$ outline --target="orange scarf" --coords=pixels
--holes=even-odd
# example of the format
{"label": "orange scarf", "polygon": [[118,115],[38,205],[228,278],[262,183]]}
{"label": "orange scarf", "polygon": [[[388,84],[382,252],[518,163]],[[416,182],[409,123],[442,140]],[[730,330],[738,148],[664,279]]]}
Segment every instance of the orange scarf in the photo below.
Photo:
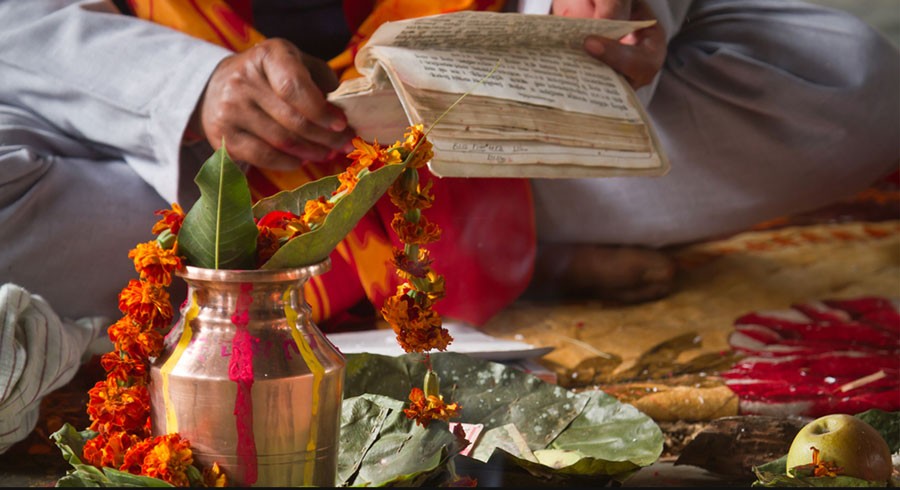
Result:
{"label": "orange scarf", "polygon": [[[443,274],[447,285],[447,295],[437,308],[442,315],[481,325],[522,293],[530,280],[535,250],[535,232],[529,182],[522,179],[432,179],[435,205],[427,211],[430,220],[439,224],[443,230],[442,239],[430,246],[435,270]],[[313,319],[327,331],[344,328],[357,317],[350,313],[366,300],[377,311],[400,282],[391,265],[391,246],[402,246],[389,227],[395,208],[385,197],[376,206],[338,246],[331,256],[333,269],[328,273],[314,278],[306,285],[305,296],[313,311]],[[127,0],[136,17],[156,22],[235,51],[246,50],[266,38],[251,25],[252,13],[250,0]],[[359,76],[353,65],[354,56],[383,22],[462,10],[501,10],[505,0],[344,0],[344,10],[354,34],[344,51],[328,62],[343,80]],[[346,161],[342,158],[334,161],[313,162],[296,171],[280,172],[251,167],[247,176],[255,199],[298,186],[306,182],[343,171]]]}

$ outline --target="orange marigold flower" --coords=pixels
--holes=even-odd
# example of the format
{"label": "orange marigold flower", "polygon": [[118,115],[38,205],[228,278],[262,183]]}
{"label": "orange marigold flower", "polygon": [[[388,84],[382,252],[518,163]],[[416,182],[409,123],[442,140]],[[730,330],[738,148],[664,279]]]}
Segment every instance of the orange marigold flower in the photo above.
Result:
{"label": "orange marigold flower", "polygon": [[173,317],[173,310],[169,298],[169,292],[159,284],[132,279],[119,295],[119,309],[127,316],[131,317],[134,321],[154,329],[158,329],[168,326]]}
{"label": "orange marigold flower", "polygon": [[417,424],[426,427],[433,420],[438,419],[446,421],[452,417],[456,416],[461,408],[456,402],[450,403],[446,403],[440,395],[426,395],[422,389],[417,387],[413,387],[409,395],[410,404],[408,408],[403,410],[404,414],[410,419],[415,419]]}
{"label": "orange marigold flower", "polygon": [[107,377],[126,382],[132,378],[139,378],[143,379],[147,372],[147,364],[144,360],[133,357],[123,352],[108,352],[101,356],[100,364],[107,373]]}
{"label": "orange marigold flower", "polygon": [[172,203],[171,209],[157,210],[154,214],[158,215],[162,217],[157,223],[155,223],[151,231],[152,233],[157,235],[167,229],[174,235],[177,235],[183,222],[185,215],[180,205],[176,203]]}
{"label": "orange marigold flower", "polygon": [[128,449],[135,444],[140,441],[139,437],[122,431],[118,431],[107,435],[99,434],[86,442],[82,452],[85,461],[97,467],[108,467],[117,468],[121,466],[124,460],[124,456]]}
{"label": "orange marigold flower", "polygon": [[163,249],[156,240],[151,241],[139,244],[129,252],[128,257],[133,259],[135,268],[141,278],[156,284],[167,286],[171,284],[172,276],[172,272],[183,269],[182,258],[178,256],[174,250],[170,249]]}
{"label": "orange marigold flower", "polygon": [[444,351],[453,340],[447,329],[440,327],[429,329],[419,329],[415,328],[401,327],[399,330],[395,328],[396,335],[399,345],[403,348],[405,352],[417,352],[421,353],[433,350]]}
{"label": "orange marigold flower", "polygon": [[321,196],[313,200],[308,200],[305,204],[304,213],[302,219],[311,229],[315,225],[321,225],[324,221],[328,214],[334,206],[334,203],[328,200],[323,196]]}
{"label": "orange marigold flower", "polygon": [[352,192],[358,182],[358,175],[363,167],[357,162],[355,162],[347,167],[344,172],[340,173],[337,177],[340,183],[339,187],[334,191],[332,192],[332,196],[339,195],[339,194]]}
{"label": "orange marigold flower", "polygon": [[424,352],[434,349],[443,351],[453,341],[447,329],[442,327],[441,317],[432,309],[430,300],[424,295],[419,295],[416,300],[403,292],[408,286],[404,284],[398,288],[398,294],[386,299],[383,305],[381,312],[384,318],[392,327],[397,337],[397,341],[406,352]]}
{"label": "orange marigold flower", "polygon": [[155,437],[152,446],[145,456],[141,464],[141,474],[152,477],[159,478],[175,486],[189,486],[190,482],[186,472],[193,463],[193,456],[189,441],[181,438],[179,434],[174,433]]}
{"label": "orange marigold flower", "polygon": [[421,210],[430,208],[434,201],[434,197],[431,193],[431,188],[434,182],[429,179],[424,188],[417,186],[416,192],[412,192],[401,185],[392,185],[388,190],[388,194],[392,203],[405,213],[410,210],[415,209]]}
{"label": "orange marigold flower", "polygon": [[391,226],[402,242],[407,244],[420,245],[425,245],[437,241],[441,235],[441,230],[438,225],[429,221],[424,215],[419,218],[418,222],[414,223],[409,221],[405,218],[404,213],[395,213],[394,217],[391,222]]}
{"label": "orange marigold flower", "polygon": [[365,168],[369,167],[374,163],[381,160],[384,150],[375,139],[372,144],[367,143],[362,137],[356,136],[351,142],[355,149],[348,154],[347,157],[357,163],[360,167]]}
{"label": "orange marigold flower", "polygon": [[360,137],[356,137],[351,141],[355,149],[346,156],[353,161],[348,167],[345,172],[338,176],[341,186],[332,194],[335,195],[345,191],[352,191],[356,184],[358,176],[362,169],[366,168],[375,169],[384,165],[397,164],[401,162],[400,152],[395,148],[385,148],[378,144],[377,139],[371,144],[368,143]]}
{"label": "orange marigold flower", "polygon": [[835,477],[843,472],[843,468],[837,466],[834,462],[830,461],[820,460],[820,451],[817,447],[812,447],[812,464],[814,467],[814,476],[817,477],[827,476],[831,477]]}
{"label": "orange marigold flower", "polygon": [[126,353],[134,359],[147,359],[151,357],[156,357],[162,352],[164,337],[158,330],[148,329],[145,325],[137,323],[130,316],[125,316],[109,327],[107,331],[110,339],[118,351]]}
{"label": "orange marigold flower", "polygon": [[433,146],[425,137],[423,124],[418,124],[410,127],[405,135],[405,141],[400,145],[406,150],[413,153],[408,158],[407,167],[416,169],[424,167],[433,157]]}
{"label": "orange marigold flower", "polygon": [[126,386],[119,386],[115,379],[108,379],[97,382],[88,392],[89,397],[87,412],[92,422],[90,428],[101,433],[108,433],[123,431],[138,435],[142,434],[148,418],[150,407],[149,393],[146,385]]}

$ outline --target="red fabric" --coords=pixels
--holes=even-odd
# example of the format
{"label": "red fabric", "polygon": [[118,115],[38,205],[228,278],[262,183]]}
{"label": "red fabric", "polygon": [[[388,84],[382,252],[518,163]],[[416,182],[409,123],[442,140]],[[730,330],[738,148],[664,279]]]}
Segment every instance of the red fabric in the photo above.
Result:
{"label": "red fabric", "polygon": [[[446,297],[436,304],[436,310],[443,316],[465,321],[480,326],[523,293],[530,281],[533,270],[536,234],[533,216],[530,185],[525,179],[488,179],[436,178],[426,171],[423,180],[431,179],[433,183],[434,205],[422,213],[430,220],[442,227],[441,239],[427,246],[433,258],[433,270],[445,277]],[[396,208],[385,195],[376,205],[376,211],[388,230]],[[392,230],[389,234],[394,246],[403,247]]]}

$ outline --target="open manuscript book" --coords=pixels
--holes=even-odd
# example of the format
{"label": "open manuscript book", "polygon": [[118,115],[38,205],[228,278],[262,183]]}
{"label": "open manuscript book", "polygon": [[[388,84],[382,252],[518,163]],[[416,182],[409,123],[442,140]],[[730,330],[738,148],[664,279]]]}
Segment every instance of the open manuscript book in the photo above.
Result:
{"label": "open manuscript book", "polygon": [[429,134],[435,155],[429,166],[433,174],[443,177],[503,177],[562,178],[665,174],[670,167],[647,116],[629,84],[618,74],[586,53],[581,44],[588,33],[615,39],[653,23],[569,18],[546,15],[465,11],[386,23],[377,30],[356,57],[356,66],[363,77],[345,81],[328,99],[345,109],[351,124],[364,139],[390,145],[400,138],[408,125],[421,123],[428,130],[463,93],[470,92],[439,121]]}

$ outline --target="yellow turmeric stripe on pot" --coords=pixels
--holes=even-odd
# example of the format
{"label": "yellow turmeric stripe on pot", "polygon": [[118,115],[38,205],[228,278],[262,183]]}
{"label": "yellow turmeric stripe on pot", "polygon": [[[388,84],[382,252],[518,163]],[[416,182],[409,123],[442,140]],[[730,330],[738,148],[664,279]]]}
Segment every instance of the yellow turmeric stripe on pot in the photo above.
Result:
{"label": "yellow turmeric stripe on pot", "polygon": [[306,340],[301,334],[297,326],[298,313],[290,305],[289,300],[290,290],[284,292],[285,314],[288,324],[291,328],[291,334],[303,359],[313,375],[313,382],[311,411],[310,434],[307,446],[307,460],[304,467],[304,484],[311,484],[315,467],[315,452],[317,445],[317,435],[318,423],[316,419],[318,414],[320,385],[324,375],[324,368],[315,355]]}
{"label": "yellow turmeric stripe on pot", "polygon": [[192,335],[191,322],[199,313],[199,309],[195,294],[191,298],[191,303],[189,309],[184,318],[182,334],[171,356],[163,365],[160,370],[162,385],[162,390],[166,415],[166,433],[171,433],[178,432],[178,424],[174,406],[171,401],[169,387],[169,375],[177,363],[190,342]]}

